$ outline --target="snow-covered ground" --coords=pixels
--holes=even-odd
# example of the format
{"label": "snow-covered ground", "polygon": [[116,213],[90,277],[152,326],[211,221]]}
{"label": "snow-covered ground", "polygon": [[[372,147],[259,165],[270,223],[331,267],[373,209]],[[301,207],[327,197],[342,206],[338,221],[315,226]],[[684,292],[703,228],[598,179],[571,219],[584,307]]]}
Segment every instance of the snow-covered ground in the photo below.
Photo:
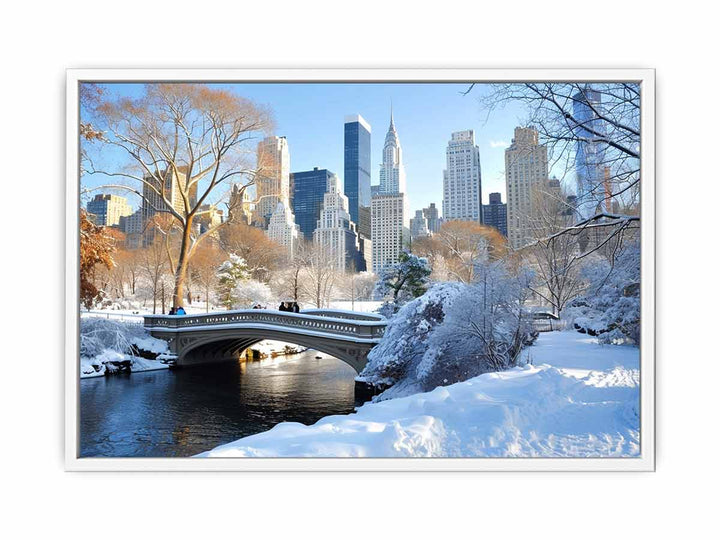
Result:
{"label": "snow-covered ground", "polygon": [[531,364],[504,372],[484,374],[469,380],[425,393],[363,405],[354,414],[327,417],[310,426],[288,422],[279,424],[269,431],[241,439],[204,453],[200,457],[629,457],[639,455],[639,349],[625,346],[600,346],[594,338],[573,332],[542,333],[536,344],[522,353]]}

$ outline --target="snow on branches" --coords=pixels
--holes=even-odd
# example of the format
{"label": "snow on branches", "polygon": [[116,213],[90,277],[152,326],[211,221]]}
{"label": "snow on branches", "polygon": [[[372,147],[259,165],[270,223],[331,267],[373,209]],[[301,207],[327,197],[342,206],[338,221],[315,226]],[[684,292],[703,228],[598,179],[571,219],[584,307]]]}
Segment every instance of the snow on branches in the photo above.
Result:
{"label": "snow on branches", "polygon": [[568,305],[567,312],[572,323],[577,330],[598,336],[599,343],[614,344],[640,344],[640,245],[635,243],[626,247],[616,255],[612,263],[608,260],[599,258],[590,261],[582,268],[582,273],[589,283],[586,293],[575,299]]}
{"label": "snow on branches", "polygon": [[391,387],[378,399],[386,399],[428,390],[440,385],[452,384],[486,372],[504,370],[516,365],[520,350],[535,339],[529,323],[524,317],[522,307],[526,299],[531,273],[524,268],[512,273],[505,263],[499,261],[476,267],[476,279],[470,284],[455,283],[437,283],[420,297],[406,303],[390,321],[382,342],[369,353],[367,366],[357,379],[379,387]]}
{"label": "snow on branches", "polygon": [[375,292],[376,298],[386,300],[379,312],[386,316],[390,316],[397,312],[400,307],[409,301],[424,294],[427,289],[432,270],[427,259],[404,251],[399,254],[398,262],[383,271],[376,285]]}
{"label": "snow on branches", "polygon": [[237,289],[241,282],[251,279],[247,264],[243,258],[235,254],[230,254],[229,259],[222,263],[219,268],[217,274],[218,286],[217,284],[218,299],[219,303],[230,311],[238,302]]}

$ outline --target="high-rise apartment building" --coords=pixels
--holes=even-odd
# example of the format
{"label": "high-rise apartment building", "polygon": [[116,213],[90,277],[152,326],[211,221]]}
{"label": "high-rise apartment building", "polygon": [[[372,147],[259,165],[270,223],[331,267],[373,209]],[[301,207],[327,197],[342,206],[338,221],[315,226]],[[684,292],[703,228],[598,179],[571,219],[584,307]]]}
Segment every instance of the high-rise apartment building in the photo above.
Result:
{"label": "high-rise apartment building", "polygon": [[484,224],[495,228],[507,237],[507,205],[501,202],[501,193],[489,193],[489,204],[483,206]]}
{"label": "high-rise apartment building", "polygon": [[340,191],[336,175],[330,175],[327,180],[327,190],[324,195],[323,206],[320,216],[313,234],[313,242],[321,248],[326,259],[332,262],[334,269],[342,271],[356,271],[360,256],[358,236],[355,224],[352,221],[348,209],[348,198]]}
{"label": "high-rise apartment building", "polygon": [[427,226],[430,233],[435,233],[439,232],[443,220],[439,216],[439,212],[434,202],[427,207],[422,209],[423,214],[427,221]]}
{"label": "high-rise apartment building", "polygon": [[119,225],[121,218],[131,215],[133,212],[125,197],[109,194],[97,194],[92,200],[87,203],[87,211],[96,216],[96,224],[102,226],[112,226]]}
{"label": "high-rise apartment building", "polygon": [[278,202],[274,212],[269,217],[267,233],[269,238],[279,244],[287,248],[288,256],[292,259],[295,253],[299,237],[299,231],[294,219],[294,216],[289,207],[282,202]]}
{"label": "high-rise apartment building", "polygon": [[372,268],[374,273],[379,274],[389,266],[397,262],[401,251],[409,240],[409,206],[406,191],[406,181],[404,167],[402,159],[402,150],[391,110],[390,124],[383,149],[383,160],[380,171],[380,186],[378,194],[372,198],[371,211],[372,243]]}
{"label": "high-rise apartment building", "polygon": [[143,186],[143,192],[142,215],[144,224],[158,212],[165,212],[169,206],[181,214],[185,214],[185,202],[183,196],[184,191],[189,194],[188,204],[192,207],[197,203],[197,182],[188,188],[185,168],[181,167],[177,176],[170,168],[163,172],[163,183],[153,176],[146,174]]}
{"label": "high-rise apartment building", "polygon": [[121,216],[118,223],[120,230],[126,234],[142,233],[145,224],[143,220],[142,210],[140,209],[127,216]]}
{"label": "high-rise apartment building", "polygon": [[575,161],[576,177],[577,183],[576,198],[577,208],[576,215],[580,221],[594,216],[599,206],[601,210],[606,198],[605,155],[603,143],[598,141],[599,137],[605,130],[604,122],[599,118],[598,113],[602,107],[601,94],[589,86],[585,86],[573,96],[573,115],[578,125],[575,129],[574,135],[583,139],[577,142]]}
{"label": "high-rise apartment building", "polygon": [[365,271],[371,267],[371,240],[372,236],[371,225],[371,125],[361,115],[351,115],[345,117],[344,132],[344,192],[348,199],[349,211],[352,221],[356,223],[360,246],[361,259],[358,265],[358,271]]}
{"label": "high-rise apartment building", "polygon": [[255,213],[253,221],[259,225],[267,227],[270,217],[276,210],[278,203],[282,202],[285,208],[289,206],[290,186],[290,159],[288,143],[285,137],[272,136],[264,139],[257,144],[257,161],[259,172],[255,179],[256,195]]}
{"label": "high-rise apartment building", "polygon": [[446,168],[443,173],[443,219],[448,220],[467,220],[482,223],[482,197],[481,174],[479,148],[475,143],[474,130],[466,130],[452,133],[446,149]]}
{"label": "high-rise apartment building", "polygon": [[290,183],[292,187],[290,194],[290,204],[300,231],[306,240],[312,240],[314,231],[318,225],[325,195],[328,189],[329,182],[333,179],[334,185],[338,184],[337,176],[328,170],[315,167],[314,170],[291,173],[290,178]]}
{"label": "high-rise apartment building", "polygon": [[535,240],[532,228],[533,198],[538,196],[548,179],[548,162],[546,146],[539,144],[538,131],[531,127],[527,128],[517,127],[514,132],[512,143],[505,151],[505,165],[507,200],[507,228],[509,244],[515,249],[520,248]]}

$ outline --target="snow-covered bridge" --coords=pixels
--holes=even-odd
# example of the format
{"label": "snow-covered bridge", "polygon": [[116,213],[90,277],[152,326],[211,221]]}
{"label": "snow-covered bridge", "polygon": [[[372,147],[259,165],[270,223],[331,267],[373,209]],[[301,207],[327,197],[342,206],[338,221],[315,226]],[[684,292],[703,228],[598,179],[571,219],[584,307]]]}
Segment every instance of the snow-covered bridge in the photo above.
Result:
{"label": "snow-covered bridge", "polygon": [[237,359],[245,349],[265,339],[287,342],[314,349],[339,358],[359,372],[365,367],[368,352],[379,342],[385,330],[386,322],[380,315],[336,310],[307,310],[302,313],[291,313],[272,310],[260,310],[250,309],[205,314],[175,315],[144,315],[144,326],[154,337],[166,340],[172,353],[177,356],[177,365],[188,365]]}

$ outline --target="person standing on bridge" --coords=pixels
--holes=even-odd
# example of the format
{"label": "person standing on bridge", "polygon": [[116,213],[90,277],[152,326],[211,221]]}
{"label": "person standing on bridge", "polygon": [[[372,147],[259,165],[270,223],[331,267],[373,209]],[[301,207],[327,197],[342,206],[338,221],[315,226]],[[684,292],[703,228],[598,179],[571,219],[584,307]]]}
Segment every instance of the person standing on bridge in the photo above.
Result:
{"label": "person standing on bridge", "polygon": [[283,312],[287,312],[291,311],[288,302],[282,301],[278,309]]}
{"label": "person standing on bridge", "polygon": [[299,313],[301,311],[297,302],[292,302],[291,305],[291,311],[295,313]]}
{"label": "person standing on bridge", "polygon": [[183,307],[181,306],[179,307],[177,307],[175,311],[175,315],[185,315],[186,313]]}

